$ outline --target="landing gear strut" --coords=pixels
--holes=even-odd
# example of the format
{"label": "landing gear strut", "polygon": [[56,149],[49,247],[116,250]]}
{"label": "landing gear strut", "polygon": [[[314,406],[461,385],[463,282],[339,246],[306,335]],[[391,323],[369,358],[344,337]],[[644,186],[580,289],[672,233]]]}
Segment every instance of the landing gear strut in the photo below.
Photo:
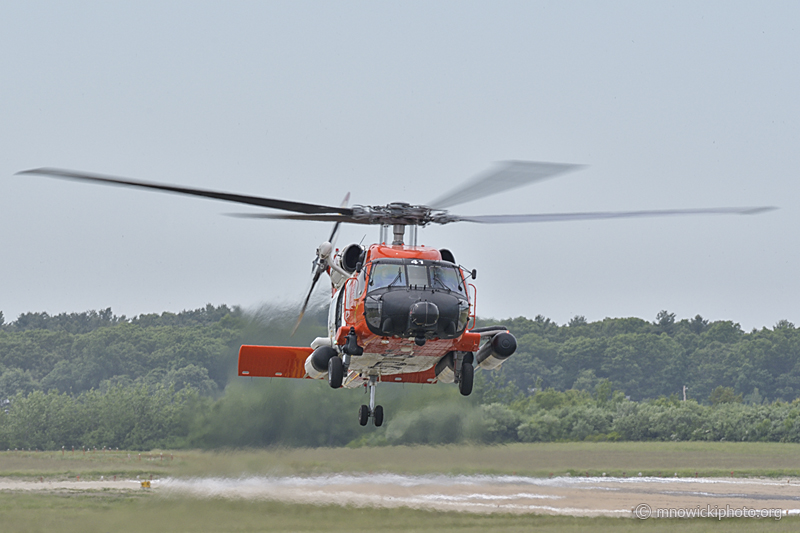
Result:
{"label": "landing gear strut", "polygon": [[346,342],[341,348],[342,354],[341,358],[335,355],[328,360],[328,381],[330,386],[337,389],[341,387],[345,375],[349,370],[351,355],[359,356],[363,354],[363,349],[357,343],[357,336],[354,327],[351,327],[349,332],[346,337]]}
{"label": "landing gear strut", "polygon": [[367,423],[369,418],[372,417],[374,425],[379,428],[382,425],[384,416],[383,411],[383,407],[379,405],[375,406],[375,401],[377,381],[377,376],[369,376],[369,380],[368,384],[370,397],[369,406],[365,405],[361,405],[359,409],[359,421],[360,425],[365,426]]}

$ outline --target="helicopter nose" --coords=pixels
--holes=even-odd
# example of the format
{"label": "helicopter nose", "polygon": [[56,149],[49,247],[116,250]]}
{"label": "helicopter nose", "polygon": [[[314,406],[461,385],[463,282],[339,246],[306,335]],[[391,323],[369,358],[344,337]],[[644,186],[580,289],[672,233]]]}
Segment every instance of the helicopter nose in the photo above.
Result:
{"label": "helicopter nose", "polygon": [[435,326],[439,319],[439,309],[433,302],[423,301],[418,301],[411,306],[410,311],[410,320],[413,325],[417,327],[428,327]]}

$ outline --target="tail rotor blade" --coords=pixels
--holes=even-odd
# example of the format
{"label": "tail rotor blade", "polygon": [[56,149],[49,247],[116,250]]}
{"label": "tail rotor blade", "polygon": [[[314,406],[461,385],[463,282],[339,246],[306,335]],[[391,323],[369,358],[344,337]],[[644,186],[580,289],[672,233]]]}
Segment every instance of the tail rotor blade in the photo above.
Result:
{"label": "tail rotor blade", "polygon": [[[330,243],[330,248],[326,252],[321,253],[327,245],[323,243],[317,250],[317,254],[312,267],[312,282],[302,306],[300,313],[291,333],[291,337],[295,334],[303,318],[312,294],[317,282],[324,271],[327,270],[327,263],[329,254],[335,249],[335,241],[337,233],[341,223],[340,221],[336,221],[329,238],[327,242]],[[350,193],[348,192],[340,205],[341,208],[346,208],[350,198]]]}
{"label": "tail rotor blade", "polygon": [[303,318],[305,313],[312,294],[321,274],[325,269],[317,267],[314,273],[311,284],[303,303],[297,320],[293,328],[290,336],[293,336],[296,332]]}
{"label": "tail rotor blade", "polygon": [[[335,223],[329,238],[327,241],[331,243],[333,248],[335,249],[336,236],[341,223],[340,221],[335,222]],[[339,207],[346,208],[349,202],[350,197],[350,193],[348,191]]]}
{"label": "tail rotor blade", "polygon": [[337,221],[334,225],[333,229],[330,236],[327,242],[332,242],[330,243],[335,244],[335,238],[338,231],[338,229],[341,223]]}

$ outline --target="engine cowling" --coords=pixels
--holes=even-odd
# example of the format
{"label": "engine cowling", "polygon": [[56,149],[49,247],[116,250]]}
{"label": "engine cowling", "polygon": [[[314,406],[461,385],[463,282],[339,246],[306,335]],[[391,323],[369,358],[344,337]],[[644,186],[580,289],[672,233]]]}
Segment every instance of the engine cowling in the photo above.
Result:
{"label": "engine cowling", "polygon": [[515,352],[517,345],[515,337],[511,333],[503,332],[493,336],[491,340],[482,346],[476,353],[475,358],[478,365],[482,368],[489,370],[496,369],[509,357]]}
{"label": "engine cowling", "polygon": [[328,375],[328,361],[333,357],[338,355],[335,349],[329,346],[322,346],[315,349],[308,357],[305,362],[304,367],[307,375],[313,379],[320,379]]}
{"label": "engine cowling", "polygon": [[[442,383],[453,383],[455,376],[455,361],[457,352],[453,352],[449,352],[438,361],[434,368],[435,373],[438,381]],[[473,352],[462,352],[463,358],[463,363],[467,363],[472,364],[474,360]]]}
{"label": "engine cowling", "polygon": [[363,264],[365,250],[363,246],[358,244],[350,244],[342,250],[339,256],[340,265],[342,269],[351,274],[356,271],[357,266],[360,261]]}
{"label": "engine cowling", "polygon": [[435,367],[435,373],[438,381],[442,383],[454,383],[454,352],[449,352],[438,361]]}

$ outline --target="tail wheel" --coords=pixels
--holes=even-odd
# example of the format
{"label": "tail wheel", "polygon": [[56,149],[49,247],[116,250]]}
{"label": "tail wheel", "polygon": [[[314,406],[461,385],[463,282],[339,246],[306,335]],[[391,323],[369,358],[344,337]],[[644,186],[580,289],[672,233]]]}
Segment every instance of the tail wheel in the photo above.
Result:
{"label": "tail wheel", "polygon": [[367,423],[369,418],[369,407],[366,405],[361,405],[359,409],[358,415],[359,419],[359,424],[364,427]]}
{"label": "tail wheel", "polygon": [[331,357],[328,363],[328,382],[331,388],[337,389],[341,387],[343,379],[343,367],[342,360],[338,357]]}
{"label": "tail wheel", "polygon": [[373,415],[373,419],[375,427],[379,427],[383,424],[384,414],[382,405],[377,405],[374,410]]}
{"label": "tail wheel", "polygon": [[461,370],[461,378],[459,384],[459,391],[463,396],[467,396],[471,394],[473,386],[474,372],[474,368],[471,363],[463,362]]}

